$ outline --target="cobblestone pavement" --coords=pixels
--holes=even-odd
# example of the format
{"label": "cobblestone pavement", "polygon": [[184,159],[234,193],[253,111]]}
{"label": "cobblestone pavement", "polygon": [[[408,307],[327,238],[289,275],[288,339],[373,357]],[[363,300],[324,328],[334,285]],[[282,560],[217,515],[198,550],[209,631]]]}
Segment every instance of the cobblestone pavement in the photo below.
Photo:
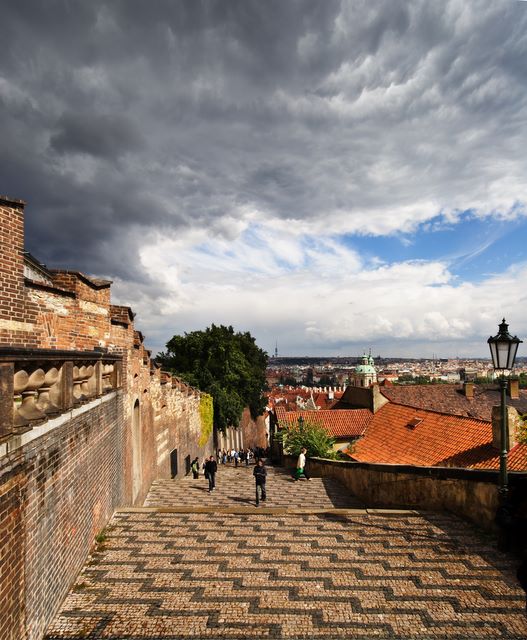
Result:
{"label": "cobblestone pavement", "polygon": [[[255,484],[253,476],[254,466],[242,466],[220,465],[216,480],[216,488],[212,493],[208,493],[208,482],[202,474],[195,480],[190,475],[178,481],[164,480],[155,481],[145,501],[145,506],[166,507],[186,506],[193,507],[231,507],[236,505],[245,507],[255,505]],[[308,481],[302,480],[295,482],[289,473],[280,468],[267,467],[267,507],[324,508],[363,507],[362,503],[343,489],[339,483],[331,479],[313,478]]]}
{"label": "cobblestone pavement", "polygon": [[[242,470],[220,471],[216,501],[225,506],[204,508],[200,495],[201,512],[192,512],[187,499],[190,482],[155,483],[148,500],[151,505],[162,499],[174,504],[174,508],[127,509],[116,513],[109,526],[106,541],[93,553],[48,631],[47,640],[88,638],[92,640],[181,640],[189,638],[383,638],[462,639],[527,638],[523,593],[515,581],[513,564],[465,523],[445,514],[386,513],[361,509],[306,508],[308,490],[323,503],[320,481],[290,483],[286,475],[277,472],[271,477],[276,507],[264,510],[233,500],[229,511],[226,497],[250,498],[246,494],[232,491],[237,482],[224,482]],[[298,497],[284,503],[300,505],[304,511],[283,508],[278,498],[298,492]],[[167,487],[172,485],[175,497],[171,501]]]}

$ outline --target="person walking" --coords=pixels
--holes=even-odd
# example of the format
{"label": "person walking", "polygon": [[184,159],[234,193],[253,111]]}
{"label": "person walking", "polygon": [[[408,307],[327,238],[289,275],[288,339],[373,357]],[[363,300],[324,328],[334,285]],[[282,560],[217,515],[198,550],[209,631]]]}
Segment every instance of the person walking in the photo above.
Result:
{"label": "person walking", "polygon": [[208,479],[209,487],[208,491],[211,492],[215,489],[215,477],[217,470],[217,464],[215,460],[213,455],[211,455],[205,464],[205,477]]}
{"label": "person walking", "polygon": [[266,502],[266,480],[267,472],[266,468],[262,459],[259,459],[253,470],[253,474],[255,478],[256,502],[257,507],[259,505],[260,497],[261,493],[261,500]]}
{"label": "person walking", "polygon": [[297,465],[296,472],[294,477],[295,481],[298,480],[303,476],[306,480],[310,480],[310,477],[306,473],[305,469],[307,448],[303,447],[300,453],[297,461]]}
{"label": "person walking", "polygon": [[194,480],[199,478],[199,460],[197,456],[192,462],[191,465],[191,469],[193,476]]}

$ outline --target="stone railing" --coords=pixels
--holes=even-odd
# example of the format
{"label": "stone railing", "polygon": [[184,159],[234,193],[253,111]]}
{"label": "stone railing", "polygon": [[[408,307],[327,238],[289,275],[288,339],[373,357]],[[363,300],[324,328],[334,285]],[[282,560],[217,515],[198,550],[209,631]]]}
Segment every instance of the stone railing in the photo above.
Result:
{"label": "stone railing", "polygon": [[160,385],[168,385],[172,389],[176,389],[182,393],[188,396],[199,396],[200,394],[199,390],[192,387],[185,382],[179,378],[165,371],[161,371],[160,376]]}
{"label": "stone railing", "polygon": [[[308,473],[315,477],[329,477],[335,479],[348,488],[350,492],[370,507],[405,508],[439,511],[449,511],[472,521],[482,528],[494,531],[498,530],[495,521],[498,505],[498,469],[471,469],[448,467],[420,467],[404,465],[372,463],[314,458],[308,458],[307,465]],[[509,487],[514,501],[524,503],[525,514],[527,512],[527,472],[511,472],[509,476]],[[296,456],[282,455],[282,463],[286,468],[293,469],[296,465]]]}
{"label": "stone railing", "polygon": [[96,351],[88,352],[2,348],[0,352],[0,441],[25,432],[48,419],[121,387],[122,369],[121,356]]}

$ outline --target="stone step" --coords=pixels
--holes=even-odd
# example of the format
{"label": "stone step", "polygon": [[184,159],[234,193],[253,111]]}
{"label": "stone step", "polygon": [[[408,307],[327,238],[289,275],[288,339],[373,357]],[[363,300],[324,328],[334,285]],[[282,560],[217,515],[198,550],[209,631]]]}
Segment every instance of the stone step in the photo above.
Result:
{"label": "stone step", "polygon": [[186,513],[161,509],[123,510],[115,514],[104,540],[88,562],[47,633],[47,640],[86,639],[97,640],[181,640],[262,638],[330,640],[338,638],[368,639],[372,638],[421,639],[441,638],[450,640],[503,638],[523,640],[527,637],[523,592],[514,579],[514,565],[510,558],[496,551],[467,524],[449,515],[398,514],[394,517],[368,510],[331,510],[324,513],[202,512]]}

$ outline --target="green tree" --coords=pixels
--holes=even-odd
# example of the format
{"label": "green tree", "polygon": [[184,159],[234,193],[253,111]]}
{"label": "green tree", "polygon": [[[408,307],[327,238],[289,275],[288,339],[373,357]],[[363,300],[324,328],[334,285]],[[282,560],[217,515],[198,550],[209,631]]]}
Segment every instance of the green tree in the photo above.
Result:
{"label": "green tree", "polygon": [[307,450],[307,455],[311,457],[315,456],[318,457],[335,459],[337,455],[333,448],[335,441],[323,425],[315,420],[303,420],[301,417],[296,425],[283,425],[276,435],[276,439],[282,442],[284,451],[296,457],[304,446]]}
{"label": "green tree", "polygon": [[265,400],[261,394],[266,385],[265,374],[268,358],[267,354],[255,344],[255,340],[249,332],[235,332],[232,326],[217,326],[213,324],[208,329],[173,336],[166,346],[168,350],[156,357],[163,367],[181,378],[191,385],[211,395],[213,399],[214,426],[221,431],[230,425],[238,426],[244,408],[248,406],[254,419],[265,409]]}

